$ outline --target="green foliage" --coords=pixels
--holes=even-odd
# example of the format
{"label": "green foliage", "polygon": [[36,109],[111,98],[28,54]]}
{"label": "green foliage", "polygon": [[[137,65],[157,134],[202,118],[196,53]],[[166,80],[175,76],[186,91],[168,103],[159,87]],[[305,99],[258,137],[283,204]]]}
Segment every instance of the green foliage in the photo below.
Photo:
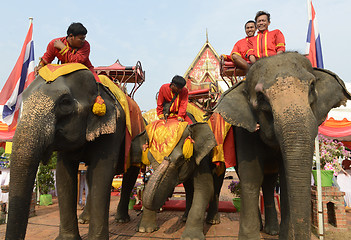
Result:
{"label": "green foliage", "polygon": [[46,165],[45,165],[41,163],[40,162],[38,175],[37,179],[39,187],[39,190],[40,194],[47,194],[52,190],[55,188],[54,172],[50,171],[56,168],[57,158],[57,154],[55,151]]}
{"label": "green foliage", "polygon": [[0,157],[5,151],[6,150],[2,147],[0,147]]}

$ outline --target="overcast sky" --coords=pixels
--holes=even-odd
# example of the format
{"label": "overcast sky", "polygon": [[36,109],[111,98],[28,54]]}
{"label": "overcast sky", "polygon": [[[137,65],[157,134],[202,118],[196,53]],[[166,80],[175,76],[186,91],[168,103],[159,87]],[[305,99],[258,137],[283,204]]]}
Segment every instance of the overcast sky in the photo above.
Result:
{"label": "overcast sky", "polygon": [[[148,110],[156,107],[155,96],[160,86],[164,83],[168,83],[175,74],[183,75],[198,53],[206,40],[206,28],[209,41],[218,54],[225,53],[229,54],[235,42],[245,36],[243,25],[248,19],[253,19],[257,11],[262,10],[268,11],[271,15],[271,23],[269,30],[280,29],[285,35],[287,49],[305,53],[307,28],[308,28],[307,0],[190,0],[169,1],[165,0],[136,0],[132,1],[110,0],[100,0],[25,1],[7,1],[2,6],[2,32],[0,40],[0,89],[4,85],[18,58],[29,26],[29,17],[34,17],[34,30],[33,35],[36,64],[45,51],[48,43],[55,38],[65,36],[68,26],[73,22],[81,22],[88,30],[87,39],[91,46],[90,59],[94,66],[107,66],[113,64],[118,58],[123,65],[128,66],[134,65],[139,59],[146,73],[146,81],[136,93],[135,99],[142,110]],[[312,0],[317,14],[325,68],[333,71],[339,75],[344,81],[351,82],[351,66],[348,66],[351,50],[351,31],[346,27],[350,25],[351,0]]]}

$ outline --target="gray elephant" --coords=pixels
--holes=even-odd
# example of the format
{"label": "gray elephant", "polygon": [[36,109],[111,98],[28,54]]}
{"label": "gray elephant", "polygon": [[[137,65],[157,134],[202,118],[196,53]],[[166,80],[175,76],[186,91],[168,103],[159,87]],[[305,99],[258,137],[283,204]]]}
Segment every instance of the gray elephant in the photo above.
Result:
{"label": "gray elephant", "polygon": [[[156,211],[160,209],[169,196],[173,193],[174,189],[178,184],[183,182],[186,189],[187,210],[183,218],[187,218],[185,229],[181,238],[194,239],[204,239],[203,226],[204,218],[206,209],[210,201],[215,199],[214,197],[216,181],[213,175],[214,166],[211,160],[210,152],[217,144],[213,134],[207,123],[195,123],[188,126],[185,130],[180,140],[170,155],[159,164],[149,152],[148,158],[154,169],[154,172],[145,186],[143,197],[143,211],[142,218],[138,227],[139,232],[151,232],[157,230],[156,217]],[[131,161],[137,161],[142,152],[142,145],[149,140],[147,133],[145,132],[133,140],[131,150]],[[194,153],[190,160],[185,159],[182,152],[184,141],[190,135],[194,141]],[[207,221],[216,217],[217,209],[212,208],[216,210],[208,213]],[[211,202],[216,205],[216,200]]]}
{"label": "gray elephant", "polygon": [[[335,74],[327,70],[313,68],[306,57],[297,53],[290,52],[270,57],[261,59],[250,68],[246,80],[234,86],[223,94],[214,110],[222,115],[226,121],[236,126],[235,135],[237,146],[237,157],[242,189],[242,201],[240,221],[239,239],[260,239],[260,228],[257,205],[259,194],[259,190],[263,180],[264,174],[279,172],[281,192],[281,219],[279,239],[311,239],[311,200],[311,190],[310,183],[311,179],[312,159],[314,148],[314,140],[318,131],[318,127],[325,119],[330,109],[345,104],[347,99],[351,99],[350,93],[346,89],[342,80]],[[255,132],[256,123],[260,123],[260,130]]]}
{"label": "gray elephant", "polygon": [[[84,161],[89,167],[88,171],[89,193],[88,200],[90,204],[89,208],[92,215],[90,222],[88,239],[109,239],[108,221],[110,193],[112,180],[117,171],[123,169],[124,162],[124,139],[126,126],[125,113],[115,97],[102,84],[97,84],[93,75],[88,69],[82,69],[58,77],[53,81],[46,81],[39,75],[23,94],[23,112],[13,139],[13,152],[11,158],[11,167],[9,205],[9,214],[6,233],[6,239],[25,239],[31,195],[39,162],[47,162],[53,151],[58,151],[57,170],[57,187],[60,215],[60,229],[57,239],[81,239],[79,235],[76,211],[77,207],[77,175],[79,162]],[[101,117],[92,112],[94,102],[99,94],[104,99],[106,106],[106,114]]]}

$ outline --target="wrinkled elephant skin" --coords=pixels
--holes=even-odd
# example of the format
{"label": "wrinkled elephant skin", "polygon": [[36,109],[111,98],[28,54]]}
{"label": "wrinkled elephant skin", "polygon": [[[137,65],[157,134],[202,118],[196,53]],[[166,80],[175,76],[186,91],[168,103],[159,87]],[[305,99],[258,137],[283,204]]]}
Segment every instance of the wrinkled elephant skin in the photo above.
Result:
{"label": "wrinkled elephant skin", "polygon": [[[144,211],[138,229],[141,232],[151,232],[158,229],[156,221],[156,211],[161,208],[164,203],[179,183],[183,182],[186,189],[186,193],[187,209],[185,215],[187,215],[185,229],[182,235],[182,239],[204,239],[203,227],[205,211],[214,193],[214,180],[212,171],[213,165],[211,161],[210,153],[214,146],[216,146],[216,141],[210,127],[205,123],[195,123],[186,128],[179,142],[168,158],[167,158],[159,165],[149,152],[148,157],[154,169],[154,172],[145,186],[143,198],[143,203]],[[142,150],[142,145],[149,139],[145,131],[144,133],[133,140],[131,149],[131,161],[136,156],[140,155]],[[190,135],[194,141],[194,152],[193,157],[189,160],[184,159],[182,151],[184,140]]]}
{"label": "wrinkled elephant skin", "polygon": [[[27,225],[30,201],[35,177],[39,162],[46,163],[54,150],[58,152],[56,185],[58,193],[60,216],[60,229],[57,239],[80,239],[76,214],[77,208],[77,175],[79,162],[85,162],[89,166],[87,175],[89,186],[89,196],[91,216],[88,239],[108,239],[109,234],[108,227],[108,216],[111,184],[119,163],[124,160],[119,156],[124,154],[122,143],[124,139],[125,129],[125,115],[120,105],[102,85],[98,86],[92,73],[88,70],[80,70],[60,77],[48,84],[39,75],[24,93],[24,97],[22,117],[18,125],[13,141],[13,152],[11,158],[11,167],[9,205],[9,215],[6,233],[6,239],[24,239]],[[107,108],[105,116],[97,116],[92,113],[92,107],[98,94],[104,99]]]}
{"label": "wrinkled elephant skin", "polygon": [[[235,137],[237,145],[237,158],[242,189],[241,197],[242,201],[240,221],[239,239],[260,239],[260,228],[257,204],[259,196],[259,191],[265,174],[274,174],[275,170],[279,171],[279,175],[281,191],[281,219],[279,239],[293,239],[306,240],[311,238],[311,213],[307,210],[311,208],[311,189],[310,184],[312,164],[312,158],[314,150],[314,140],[318,131],[318,127],[325,119],[331,108],[345,104],[347,99],[351,99],[350,95],[341,79],[335,74],[327,70],[313,68],[307,58],[297,53],[285,53],[258,60],[249,70],[246,80],[234,86],[223,94],[215,107],[216,112],[220,113],[225,120],[235,126]],[[260,123],[260,130],[255,132],[256,122]]]}

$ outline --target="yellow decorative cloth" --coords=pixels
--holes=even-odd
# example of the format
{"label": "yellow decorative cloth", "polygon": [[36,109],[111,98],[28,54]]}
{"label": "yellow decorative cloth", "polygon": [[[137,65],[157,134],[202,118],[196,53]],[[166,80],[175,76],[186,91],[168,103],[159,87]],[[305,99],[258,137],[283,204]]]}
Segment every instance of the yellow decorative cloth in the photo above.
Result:
{"label": "yellow decorative cloth", "polygon": [[187,122],[180,122],[175,119],[170,119],[166,122],[165,120],[157,120],[146,126],[146,130],[149,138],[149,150],[150,152],[157,162],[161,163],[163,161],[164,157],[168,157],[170,155],[174,148],[178,143],[181,138],[184,131],[188,124]]}
{"label": "yellow decorative cloth", "polygon": [[142,114],[142,115],[147,122],[148,124],[153,122],[159,119],[157,115],[157,113],[156,109],[152,109],[148,111]]}
{"label": "yellow decorative cloth", "polygon": [[109,89],[114,95],[117,99],[118,101],[121,105],[125,113],[126,117],[126,124],[129,134],[132,136],[131,124],[130,113],[127,98],[124,92],[117,86],[105,75],[98,75],[99,78],[101,83]]}
{"label": "yellow decorative cloth", "polygon": [[223,118],[217,113],[213,113],[209,120],[207,122],[215,136],[216,142],[217,140],[217,145],[214,149],[213,157],[212,162],[225,162],[224,152],[223,145],[228,132],[230,130],[231,126],[229,123],[225,122]]}
{"label": "yellow decorative cloth", "polygon": [[188,102],[186,111],[194,116],[195,120],[198,122],[205,122],[204,117],[203,117],[205,113],[200,108],[196,106],[191,103],[189,103]]}
{"label": "yellow decorative cloth", "polygon": [[39,74],[45,81],[50,82],[55,80],[60,76],[68,74],[78,70],[86,69],[89,70],[85,65],[78,63],[68,63],[66,64],[48,64],[43,67],[39,70]]}

